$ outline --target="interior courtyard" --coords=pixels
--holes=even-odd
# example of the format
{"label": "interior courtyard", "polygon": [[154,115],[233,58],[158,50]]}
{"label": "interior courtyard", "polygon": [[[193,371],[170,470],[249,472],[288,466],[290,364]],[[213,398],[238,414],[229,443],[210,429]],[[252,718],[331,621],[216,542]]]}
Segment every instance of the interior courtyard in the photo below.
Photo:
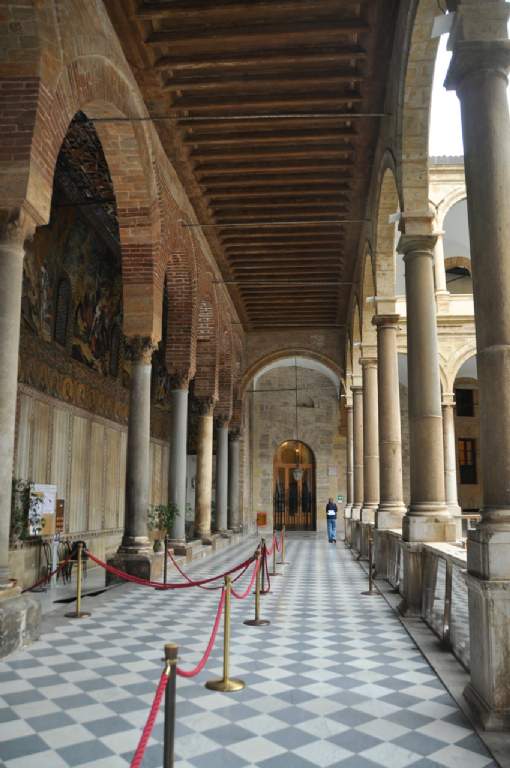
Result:
{"label": "interior courtyard", "polygon": [[[510,768],[510,191],[509,2],[498,0],[0,0],[0,768],[194,768],[427,767]],[[447,144],[458,120],[458,144]]]}

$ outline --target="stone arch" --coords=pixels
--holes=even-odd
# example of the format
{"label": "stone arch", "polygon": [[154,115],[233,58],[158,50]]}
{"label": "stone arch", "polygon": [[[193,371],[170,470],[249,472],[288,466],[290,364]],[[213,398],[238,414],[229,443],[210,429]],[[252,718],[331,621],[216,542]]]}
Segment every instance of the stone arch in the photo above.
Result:
{"label": "stone arch", "polygon": [[340,380],[341,375],[341,371],[338,365],[332,359],[327,356],[305,348],[290,347],[288,349],[268,354],[260,358],[247,369],[242,377],[240,390],[243,394],[251,382],[264,368],[283,359],[290,358],[300,357],[314,361],[323,365],[327,368]]}
{"label": "stone arch", "polygon": [[387,154],[384,162],[378,200],[375,239],[375,284],[378,298],[394,298],[396,294],[397,261],[396,246],[398,223],[389,221],[390,216],[400,211],[400,201],[395,176],[393,158]]}
{"label": "stone arch", "polygon": [[450,190],[448,193],[440,202],[436,207],[436,221],[439,229],[443,229],[444,222],[446,217],[452,208],[458,203],[467,198],[467,194],[465,186],[463,185]]}
{"label": "stone arch", "polygon": [[418,0],[414,14],[410,13],[409,46],[404,78],[401,88],[400,101],[399,137],[400,153],[399,179],[404,209],[404,228],[406,217],[421,220],[421,225],[426,232],[430,232],[429,189],[428,175],[429,161],[429,129],[433,80],[438,46],[438,39],[431,36],[434,19],[438,14],[437,0]]}
{"label": "stone arch", "polygon": [[353,311],[352,332],[352,382],[353,386],[361,384],[361,364],[360,366],[362,337],[361,322],[359,303],[356,298]]}
{"label": "stone arch", "polygon": [[46,223],[49,218],[56,160],[71,121],[78,112],[83,112],[93,122],[107,162],[115,194],[121,244],[123,277],[124,331],[127,336],[141,336],[159,340],[161,333],[161,318],[163,274],[160,264],[161,226],[151,144],[148,129],[142,121],[136,123],[128,118],[144,117],[146,113],[142,100],[136,97],[132,84],[116,64],[100,55],[84,55],[72,61],[62,69],[53,93],[41,84],[39,88],[38,108],[35,120],[25,203],[39,225]]}
{"label": "stone arch", "polygon": [[372,254],[369,244],[366,245],[363,270],[363,277],[360,313],[361,329],[361,339],[363,350],[363,355],[365,355],[368,348],[370,348],[370,354],[376,354],[376,349],[377,345],[375,328],[372,323],[372,319],[375,313],[375,299],[376,295],[374,269]]}
{"label": "stone arch", "polygon": [[456,378],[458,378],[459,372],[466,363],[477,356],[476,340],[473,338],[472,340],[464,345],[450,365],[448,380],[449,391],[453,391],[453,389]]}

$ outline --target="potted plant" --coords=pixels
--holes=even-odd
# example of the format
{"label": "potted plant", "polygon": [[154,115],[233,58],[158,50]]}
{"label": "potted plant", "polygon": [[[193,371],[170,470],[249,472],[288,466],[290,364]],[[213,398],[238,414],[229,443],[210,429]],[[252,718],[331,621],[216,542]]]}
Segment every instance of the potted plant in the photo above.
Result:
{"label": "potted plant", "polygon": [[[164,504],[151,505],[148,510],[148,516],[147,520],[149,530],[161,532],[169,534],[176,518],[180,514],[176,504],[171,503]],[[154,541],[153,551],[158,553],[161,549],[161,539],[159,535]]]}

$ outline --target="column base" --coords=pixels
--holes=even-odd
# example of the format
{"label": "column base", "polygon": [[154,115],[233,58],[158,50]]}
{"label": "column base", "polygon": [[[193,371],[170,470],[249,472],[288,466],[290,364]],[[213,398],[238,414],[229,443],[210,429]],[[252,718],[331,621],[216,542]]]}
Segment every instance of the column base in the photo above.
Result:
{"label": "column base", "polygon": [[352,504],[348,504],[344,509],[344,519],[351,519],[352,513]]}
{"label": "column base", "polygon": [[22,648],[38,639],[40,635],[41,619],[41,607],[37,600],[28,594],[22,595],[20,587],[11,587],[0,590],[0,657],[2,658],[13,652]]}
{"label": "column base", "polygon": [[508,555],[510,548],[510,526],[482,522],[477,528],[468,531],[467,550],[467,565],[469,573],[482,579],[493,580],[510,580],[510,559]]}
{"label": "column base", "polygon": [[[136,552],[130,551],[120,548],[116,554],[107,560],[108,564],[130,575],[147,580],[156,581],[160,579],[163,573],[164,552],[155,553],[149,548],[148,552],[140,551]],[[123,583],[123,579],[106,571],[105,582],[107,586],[114,584]]]}
{"label": "column base", "polygon": [[191,550],[191,544],[187,543],[185,539],[169,539],[168,542],[169,547],[172,549],[175,555],[188,557],[188,554]]}
{"label": "column base", "polygon": [[510,677],[510,623],[508,619],[510,615],[510,580],[488,581],[468,573],[467,584],[468,588],[471,649],[471,658],[477,661],[471,664],[471,680],[463,693],[472,708],[474,714],[485,729],[499,731],[510,730],[510,688],[508,684]]}
{"label": "column base", "polygon": [[456,523],[450,516],[445,507],[436,507],[432,514],[429,507],[427,507],[427,513],[423,514],[424,508],[411,507],[402,520],[402,535],[404,540],[408,542],[456,542]]}
{"label": "column base", "polygon": [[401,585],[402,600],[398,607],[398,611],[402,616],[411,617],[411,616],[420,617],[422,610],[423,574],[423,544],[420,542],[415,542],[401,541],[402,552],[403,574],[401,581]]}
{"label": "column base", "polygon": [[230,539],[231,538],[233,534],[233,530],[229,529],[223,529],[218,532],[221,537],[224,538]]}
{"label": "column base", "polygon": [[361,509],[360,518],[363,523],[374,523],[377,510],[379,504],[372,504],[368,505],[364,505]]}
{"label": "column base", "polygon": [[354,521],[359,521],[361,518],[361,512],[362,506],[361,504],[359,505],[353,505],[351,511],[351,519]]}
{"label": "column base", "polygon": [[404,515],[406,514],[407,510],[406,506],[402,503],[397,503],[395,504],[381,504],[377,510],[375,517],[375,521],[376,529],[380,530],[397,529],[401,529],[402,527]]}

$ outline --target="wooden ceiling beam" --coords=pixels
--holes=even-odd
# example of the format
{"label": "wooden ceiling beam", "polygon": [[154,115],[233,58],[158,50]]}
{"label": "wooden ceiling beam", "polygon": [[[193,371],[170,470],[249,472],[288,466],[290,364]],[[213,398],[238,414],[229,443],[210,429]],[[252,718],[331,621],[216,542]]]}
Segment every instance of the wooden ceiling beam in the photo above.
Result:
{"label": "wooden ceiling beam", "polygon": [[[234,17],[233,22],[222,26],[205,22],[189,25],[174,23],[172,28],[163,27],[150,31],[144,42],[148,45],[170,45],[177,49],[193,49],[206,47],[208,41],[226,48],[230,43],[237,46],[260,45],[260,52],[276,47],[288,47],[301,39],[305,45],[312,36],[319,36],[324,43],[331,41],[338,42],[354,35],[366,33],[370,28],[369,24],[359,18],[345,18],[335,15],[330,18],[317,18],[316,12],[314,17],[303,19],[300,15],[297,21],[287,18],[276,20],[269,18],[260,23],[245,23],[240,19]],[[171,9],[168,17],[171,19]]]}
{"label": "wooden ceiling beam", "polygon": [[349,139],[356,135],[352,129],[340,129],[336,130],[324,128],[325,129],[309,132],[302,130],[293,130],[258,133],[251,130],[228,135],[229,136],[211,135],[202,136],[194,133],[190,133],[184,137],[183,141],[185,145],[206,146],[235,146],[239,144],[247,144],[251,146],[259,144],[271,144],[286,143],[290,140],[302,142],[334,142],[341,145],[343,139]]}
{"label": "wooden ceiling beam", "polygon": [[196,77],[171,76],[164,80],[162,87],[163,91],[174,91],[179,90],[195,93],[207,93],[219,91],[235,92],[240,91],[248,92],[260,90],[266,90],[278,87],[292,90],[306,88],[313,88],[326,83],[339,85],[347,83],[354,84],[363,82],[364,76],[357,72],[339,73],[333,70],[328,72],[317,70],[312,73],[302,74],[298,72],[268,73],[261,75],[249,75],[242,77],[236,76],[236,74],[219,76]]}
{"label": "wooden ceiling beam", "polygon": [[[229,19],[236,15],[241,15],[245,21],[247,15],[262,16],[266,18],[270,15],[285,15],[296,11],[296,0],[250,0],[249,6],[242,2],[215,0],[214,4],[209,0],[172,0],[171,5],[167,2],[154,0],[147,2],[139,2],[135,14],[138,19],[146,21],[167,19],[170,15],[172,19],[183,22],[189,19],[207,20],[212,24],[212,17],[225,16]],[[322,5],[325,11],[345,12],[350,6],[351,14],[355,12],[356,4],[354,0],[322,0]],[[316,0],[301,0],[300,9],[306,13],[318,12]]]}
{"label": "wooden ceiling beam", "polygon": [[354,62],[367,59],[367,50],[359,44],[346,44],[326,46],[318,42],[313,47],[308,44],[294,48],[273,46],[270,50],[250,50],[207,52],[197,50],[185,53],[174,50],[170,53],[162,55],[155,61],[154,68],[158,70],[170,70],[174,71],[191,70],[195,72],[211,70],[218,75],[220,70],[233,70],[237,72],[248,66],[258,71],[265,67],[272,67],[280,65],[305,67],[309,65],[330,65],[335,66],[340,62]]}
{"label": "wooden ceiling beam", "polygon": [[317,159],[309,160],[302,158],[301,160],[290,163],[285,163],[279,160],[266,161],[263,165],[237,162],[233,164],[226,164],[220,169],[216,163],[195,164],[194,173],[197,179],[210,179],[214,181],[226,176],[233,178],[239,176],[261,177],[269,175],[281,174],[283,175],[296,174],[300,176],[306,173],[314,173],[321,172],[327,175],[336,174],[342,174],[343,182],[359,180],[360,176],[345,175],[345,171],[352,174],[353,168],[353,163],[330,162]]}
{"label": "wooden ceiling beam", "polygon": [[[191,159],[213,159],[218,162],[224,160],[233,164],[235,157],[241,161],[255,157],[260,159],[267,158],[277,158],[281,163],[284,158],[307,158],[318,157],[322,159],[328,159],[342,160],[347,165],[348,158],[355,152],[354,147],[340,149],[335,145],[329,145],[301,147],[291,144],[275,147],[252,148],[254,147],[238,148],[229,152],[224,149],[218,150],[212,149],[206,150],[192,150],[189,155]],[[351,164],[354,168],[354,158]]]}
{"label": "wooden ceiling beam", "polygon": [[357,90],[350,93],[339,93],[337,89],[329,90],[322,88],[317,88],[311,96],[309,91],[302,93],[280,93],[276,90],[265,94],[227,94],[223,96],[202,98],[176,94],[172,95],[172,105],[170,109],[170,117],[178,110],[183,110],[202,115],[210,113],[214,116],[233,113],[238,115],[246,112],[251,114],[251,110],[259,110],[262,114],[284,112],[294,109],[299,112],[304,112],[316,110],[332,110],[347,105],[355,105],[359,108],[363,101],[363,97]]}

